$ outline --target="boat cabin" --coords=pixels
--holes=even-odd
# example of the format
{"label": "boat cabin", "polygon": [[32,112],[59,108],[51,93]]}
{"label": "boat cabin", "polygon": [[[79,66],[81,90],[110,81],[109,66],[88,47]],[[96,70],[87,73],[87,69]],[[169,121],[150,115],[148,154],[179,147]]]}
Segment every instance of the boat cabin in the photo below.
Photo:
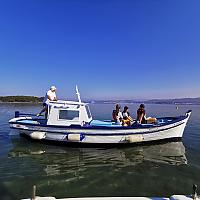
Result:
{"label": "boat cabin", "polygon": [[82,102],[68,101],[63,101],[60,100],[56,101],[51,101],[48,106],[48,110],[47,125],[52,125],[69,126],[73,124],[74,125],[83,125],[92,121],[92,117],[88,104]]}

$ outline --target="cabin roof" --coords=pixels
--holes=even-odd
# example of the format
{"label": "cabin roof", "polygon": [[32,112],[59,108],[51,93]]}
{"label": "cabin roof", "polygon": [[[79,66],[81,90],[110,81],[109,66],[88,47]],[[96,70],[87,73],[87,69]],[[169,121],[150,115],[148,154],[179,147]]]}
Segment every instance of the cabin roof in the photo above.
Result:
{"label": "cabin roof", "polygon": [[59,100],[57,100],[59,101],[50,101],[49,104],[51,106],[60,106],[75,105],[80,105],[84,106],[88,104],[87,103],[72,101]]}

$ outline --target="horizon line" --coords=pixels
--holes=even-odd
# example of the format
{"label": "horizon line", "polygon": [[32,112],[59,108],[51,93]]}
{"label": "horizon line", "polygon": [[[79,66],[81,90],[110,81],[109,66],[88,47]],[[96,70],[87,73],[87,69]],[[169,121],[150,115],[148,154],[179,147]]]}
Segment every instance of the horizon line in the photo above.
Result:
{"label": "horizon line", "polygon": [[[90,101],[132,101],[130,100],[135,101],[139,101],[156,100],[167,100],[184,99],[195,99],[200,98],[200,96],[196,96],[198,97],[181,97],[165,98],[129,98],[131,97],[127,98],[118,98],[114,99],[114,96],[112,99],[112,97],[108,99],[98,98],[100,99],[92,98],[81,98],[87,101],[89,100]],[[0,97],[17,97],[21,96],[25,97],[29,97],[44,98],[44,96],[27,95],[1,95]],[[61,97],[60,100],[65,100],[66,98]],[[71,97],[67,100],[70,100],[75,99]]]}

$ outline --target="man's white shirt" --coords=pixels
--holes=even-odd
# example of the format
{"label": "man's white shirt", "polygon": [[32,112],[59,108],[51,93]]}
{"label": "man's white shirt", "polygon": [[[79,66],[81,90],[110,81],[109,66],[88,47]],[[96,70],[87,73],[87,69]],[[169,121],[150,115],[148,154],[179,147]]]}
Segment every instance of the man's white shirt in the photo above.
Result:
{"label": "man's white shirt", "polygon": [[48,104],[50,100],[48,99],[48,95],[50,98],[52,102],[55,98],[56,100],[56,92],[54,91],[53,93],[50,89],[46,94],[43,102],[44,103]]}

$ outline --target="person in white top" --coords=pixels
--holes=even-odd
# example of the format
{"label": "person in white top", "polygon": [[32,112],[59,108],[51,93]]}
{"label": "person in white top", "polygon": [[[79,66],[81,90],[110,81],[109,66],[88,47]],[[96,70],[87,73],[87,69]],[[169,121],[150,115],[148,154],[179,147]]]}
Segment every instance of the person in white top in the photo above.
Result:
{"label": "person in white top", "polygon": [[129,111],[128,110],[128,106],[125,106],[123,112],[122,113],[124,121],[124,125],[125,124],[129,126],[134,123],[132,122],[134,121],[130,115]]}
{"label": "person in white top", "polygon": [[113,111],[112,115],[113,121],[117,123],[118,124],[123,124],[123,118],[122,114],[120,110],[120,105],[118,104],[116,104],[116,109],[114,110]]}
{"label": "person in white top", "polygon": [[47,118],[48,105],[50,101],[57,101],[56,91],[56,87],[55,86],[51,86],[50,89],[46,94],[43,101],[43,108],[40,113],[37,114],[37,116],[40,116],[45,110],[45,117]]}
{"label": "person in white top", "polygon": [[51,101],[57,101],[56,92],[56,87],[55,86],[51,86],[50,90],[47,92],[43,101],[43,104],[48,104],[50,100]]}
{"label": "person in white top", "polygon": [[121,111],[119,111],[116,117],[117,119],[117,123],[119,124],[123,124],[123,117]]}

